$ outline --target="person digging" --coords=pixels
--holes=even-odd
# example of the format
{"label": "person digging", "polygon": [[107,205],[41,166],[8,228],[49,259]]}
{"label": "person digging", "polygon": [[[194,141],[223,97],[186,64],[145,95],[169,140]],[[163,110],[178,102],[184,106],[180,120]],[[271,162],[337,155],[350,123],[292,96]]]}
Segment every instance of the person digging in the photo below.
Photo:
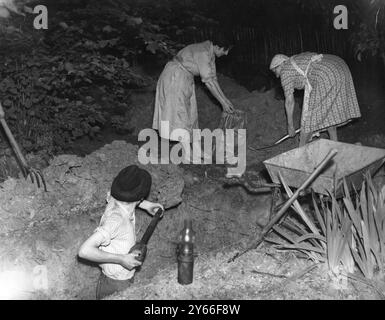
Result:
{"label": "person digging", "polygon": [[[184,129],[189,133],[189,137],[183,137],[189,141],[192,141],[192,129],[199,129],[198,122],[198,114],[196,97],[194,79],[195,76],[199,76],[210,92],[219,101],[225,113],[234,113],[234,108],[232,102],[226,97],[221,89],[217,79],[216,70],[215,58],[227,55],[231,47],[225,38],[214,42],[206,41],[189,45],[179,51],[172,61],[167,63],[158,80],[156,89],[155,106],[153,121],[153,129],[158,130],[160,139],[169,140],[174,144],[179,142],[170,135],[175,129]],[[168,121],[168,127],[162,126],[162,121]],[[202,153],[204,158],[210,158],[210,156]],[[200,144],[196,146],[201,150]]]}
{"label": "person digging", "polygon": [[135,165],[130,165],[119,172],[112,182],[111,189],[107,196],[107,206],[98,226],[93,233],[81,246],[78,253],[79,257],[99,264],[101,271],[96,290],[96,298],[101,299],[116,292],[122,291],[129,287],[133,282],[136,268],[140,266],[141,262],[136,259],[139,253],[135,252],[129,253],[131,248],[135,245],[136,241],[135,224],[135,208],[138,207],[146,211],[153,216],[160,207],[164,211],[163,205],[145,200],[150,191],[152,182],[151,176],[146,170],[142,169]]}
{"label": "person digging", "polygon": [[318,54],[309,52],[305,52],[290,57],[280,54],[275,55],[271,61],[270,68],[281,81],[285,96],[285,106],[288,124],[288,135],[293,138],[296,134],[293,123],[294,99],[294,89],[305,90],[304,95],[301,120],[300,135],[300,147],[309,142],[314,134],[318,134],[321,131],[327,130],[329,134],[330,139],[337,141],[337,126],[341,126],[347,123],[352,119],[361,117],[361,115],[351,74],[349,69],[344,60],[337,56],[326,54]]}

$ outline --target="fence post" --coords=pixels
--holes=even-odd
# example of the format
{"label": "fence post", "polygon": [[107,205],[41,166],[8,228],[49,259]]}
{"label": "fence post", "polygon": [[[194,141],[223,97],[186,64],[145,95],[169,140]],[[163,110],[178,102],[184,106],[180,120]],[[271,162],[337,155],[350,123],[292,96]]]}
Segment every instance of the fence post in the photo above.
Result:
{"label": "fence post", "polygon": [[303,52],[303,43],[302,32],[301,27],[299,24],[298,26],[300,41],[300,52]]}

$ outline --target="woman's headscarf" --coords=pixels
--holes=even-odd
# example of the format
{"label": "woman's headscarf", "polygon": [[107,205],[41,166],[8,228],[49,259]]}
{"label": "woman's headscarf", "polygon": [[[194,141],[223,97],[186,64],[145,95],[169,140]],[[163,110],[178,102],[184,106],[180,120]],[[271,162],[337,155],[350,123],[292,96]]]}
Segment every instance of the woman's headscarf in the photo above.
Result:
{"label": "woman's headscarf", "polygon": [[273,57],[273,58],[270,65],[270,70],[272,70],[280,65],[284,62],[289,59],[289,57],[285,55],[281,54],[278,54]]}

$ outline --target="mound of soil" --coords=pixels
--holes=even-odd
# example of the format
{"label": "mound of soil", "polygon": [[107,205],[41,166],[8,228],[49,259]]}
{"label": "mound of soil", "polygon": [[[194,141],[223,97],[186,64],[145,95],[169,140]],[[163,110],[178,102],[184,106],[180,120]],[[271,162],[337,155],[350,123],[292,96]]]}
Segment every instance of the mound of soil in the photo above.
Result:
{"label": "mound of soil", "polygon": [[[104,211],[106,194],[110,187],[113,178],[125,165],[137,163],[137,153],[138,147],[122,141],[115,141],[83,158],[71,155],[61,155],[53,159],[48,167],[43,170],[49,192],[46,193],[28,180],[10,178],[0,185],[0,240],[2,244],[0,248],[0,282],[11,274],[19,279],[24,278],[23,282],[12,291],[6,290],[4,298],[47,299],[94,299],[96,282],[100,272],[97,266],[77,259],[78,248],[97,226]],[[153,178],[153,185],[149,200],[160,202],[169,208],[157,228],[149,244],[147,258],[136,278],[139,282],[153,277],[165,267],[174,264],[176,242],[186,216],[192,217],[197,236],[197,249],[200,254],[206,254],[215,249],[232,245],[255,233],[267,222],[270,212],[270,195],[252,196],[240,187],[226,188],[212,177],[223,175],[220,168],[200,166],[146,165]],[[137,238],[141,236],[152,218],[138,209],[136,217]],[[45,283],[40,277],[46,275],[46,287],[36,287],[36,283]],[[15,286],[11,276],[11,285]]]}
{"label": "mound of soil", "polygon": [[[140,130],[152,127],[153,114],[154,110],[154,103],[156,86],[155,85],[144,90],[133,91],[130,97],[129,110],[126,115],[128,121],[133,130],[133,134],[138,134]],[[216,127],[219,121],[217,115],[217,114],[221,115],[221,108],[214,98],[204,86],[199,79],[195,79],[196,83],[196,94],[197,98],[199,119],[201,128],[208,128],[212,129]],[[234,99],[249,93],[247,89],[238,84],[232,79],[218,73],[218,80],[221,87],[224,92],[229,99]]]}
{"label": "mound of soil", "polygon": [[[247,161],[248,167],[298,146],[299,136],[287,140],[276,146],[271,147],[277,140],[287,134],[287,120],[284,105],[284,100],[278,99],[276,89],[256,91],[250,92],[231,78],[218,74],[218,81],[225,94],[233,103],[235,108],[245,111],[247,116]],[[368,128],[367,123],[376,122],[370,118],[383,119],[376,114],[383,111],[380,107],[383,100],[379,99],[377,90],[369,98],[365,100],[368,90],[362,90],[364,94],[359,94],[360,101],[363,117],[339,129],[338,133],[341,141],[352,143],[360,142],[364,145],[384,148],[384,134],[378,131],[379,127],[375,125]],[[139,91],[131,95],[130,109],[127,113],[127,118],[136,135],[143,128],[151,128],[154,104],[155,86],[148,92]],[[208,128],[212,131],[218,127],[222,111],[221,106],[200,81],[196,78],[196,93],[198,106],[199,124],[200,129]],[[296,104],[294,110],[294,127],[299,128],[301,114],[302,92],[296,95]],[[321,133],[321,137],[328,138],[327,133]]]}
{"label": "mound of soil", "polygon": [[[42,171],[47,183],[47,193],[28,180],[10,178],[0,185],[0,236],[2,245],[0,249],[0,274],[15,272],[26,274],[29,281],[24,282],[27,287],[16,294],[18,298],[33,298],[41,295],[51,298],[92,298],[94,294],[89,285],[99,274],[97,268],[91,268],[77,260],[77,251],[82,242],[90,235],[97,225],[104,210],[106,196],[115,175],[126,165],[137,163],[137,147],[122,141],[116,141],[83,158],[71,155],[61,155],[53,159],[48,167]],[[166,207],[174,207],[182,201],[181,195],[184,187],[183,170],[174,165],[153,166],[148,164],[146,168],[152,175],[153,183],[149,199],[161,203]],[[32,290],[34,270],[38,270],[43,265],[48,277],[48,287],[43,292]],[[138,231],[141,231],[141,224],[148,224],[146,215],[139,215]]]}
{"label": "mound of soil", "polygon": [[[257,236],[270,217],[271,194],[249,194],[241,186],[225,188],[217,178],[223,177],[225,168],[220,166],[174,165],[146,165],[153,178],[150,200],[160,202],[168,208],[149,243],[147,258],[140,271],[136,273],[135,284],[128,290],[112,297],[119,299],[297,299],[349,299],[378,298],[378,293],[371,286],[351,282],[344,291],[334,289],[323,266],[308,270],[309,262],[301,260],[290,254],[273,252],[266,247],[262,253],[254,250],[229,265],[226,261],[241,247],[245,247],[249,238]],[[2,280],[9,278],[24,279],[22,284],[14,290],[14,297],[33,299],[95,299],[95,287],[100,271],[97,266],[77,259],[77,252],[81,244],[95,229],[104,211],[106,194],[115,175],[128,164],[138,163],[137,156],[138,146],[122,141],[115,141],[86,156],[60,155],[51,160],[48,167],[42,170],[48,184],[48,194],[29,181],[10,178],[0,185],[0,277],[0,281],[6,290],[0,290],[0,297],[10,298],[10,292]],[[248,162],[249,166],[297,146],[298,140],[290,139],[275,147],[264,149],[286,133],[286,118],[283,101],[276,99],[274,91],[260,92],[250,92],[227,77],[219,76],[219,81],[225,93],[233,102],[237,109],[245,111],[247,115]],[[194,283],[189,286],[180,286],[176,280],[176,245],[179,232],[186,217],[192,218],[196,237],[196,262]],[[154,90],[133,93],[127,119],[137,132],[142,129],[151,127],[153,108]],[[202,85],[197,85],[197,92],[200,127],[214,129],[218,126],[221,108]],[[152,218],[139,209],[136,216],[137,237],[141,236]],[[376,146],[383,142],[383,134],[377,134],[364,142]],[[300,109],[297,105],[295,109],[295,121],[299,123]],[[45,273],[47,278],[45,287],[41,277]],[[28,161],[33,163],[33,157],[28,156]],[[37,161],[35,166],[42,168]],[[301,272],[294,273],[299,267]]]}
{"label": "mound of soil", "polygon": [[[224,93],[233,103],[236,109],[242,110],[246,112],[247,120],[247,144],[249,148],[247,154],[247,161],[249,165],[266,159],[293,148],[298,145],[298,139],[290,139],[275,147],[271,148],[263,148],[272,144],[287,133],[287,123],[284,105],[284,101],[276,99],[276,94],[274,89],[263,92],[256,91],[250,92],[245,88],[237,83],[232,79],[219,74],[218,79],[220,85]],[[153,86],[151,90],[134,92],[131,96],[130,110],[126,115],[129,125],[132,129],[134,134],[138,134],[143,129],[152,127],[152,121],[154,105],[155,89]],[[222,112],[221,106],[200,81],[196,78],[196,92],[198,107],[199,127],[202,129],[207,128],[211,130],[218,128]],[[300,119],[300,109],[297,104],[295,109],[294,120],[299,126]],[[261,148],[261,150],[254,150]]]}

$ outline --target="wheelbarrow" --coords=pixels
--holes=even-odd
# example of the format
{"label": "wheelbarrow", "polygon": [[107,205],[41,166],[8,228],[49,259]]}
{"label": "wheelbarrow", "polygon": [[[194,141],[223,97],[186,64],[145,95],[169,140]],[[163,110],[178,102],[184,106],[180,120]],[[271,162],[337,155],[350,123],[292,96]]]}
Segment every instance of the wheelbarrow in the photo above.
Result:
{"label": "wheelbarrow", "polygon": [[[366,172],[374,173],[385,163],[385,150],[332,141],[324,139],[320,139],[302,147],[281,154],[271,159],[263,161],[273,182],[271,189],[276,190],[278,185],[282,182],[290,198],[282,204],[275,215],[264,228],[260,236],[255,240],[245,249],[237,254],[228,261],[231,262],[248,251],[257,248],[274,226],[284,215],[287,210],[297,199],[299,195],[305,193],[310,189],[318,193],[328,196],[333,191],[337,198],[343,196],[343,181],[345,180],[350,188],[360,189]],[[288,185],[297,188],[293,194]],[[306,214],[302,217],[306,220]]]}
{"label": "wheelbarrow", "polygon": [[22,172],[26,180],[30,176],[32,184],[36,181],[38,188],[42,185],[47,193],[47,188],[45,180],[41,172],[29,166],[21,151],[17,142],[14,137],[5,120],[5,113],[0,102],[0,122],[8,139],[13,150],[16,156]]}
{"label": "wheelbarrow", "polygon": [[[300,148],[296,148],[276,156],[263,162],[271,178],[272,183],[263,182],[258,178],[258,174],[253,172],[246,172],[245,176],[238,178],[230,178],[222,179],[227,185],[241,185],[251,192],[257,193],[266,192],[273,192],[273,200],[276,192],[280,189],[282,178],[288,186],[299,189],[307,179],[308,179],[327,156],[331,150],[335,150],[335,157],[329,161],[318,175],[307,185],[306,189],[301,190],[301,196],[312,191],[327,197],[332,193],[337,199],[343,197],[343,185],[345,180],[351,192],[353,189],[359,191],[361,187],[365,174],[370,173],[372,175],[378,171],[385,162],[385,149],[375,148],[339,142],[323,139],[319,139]],[[271,212],[274,208],[274,201]]]}
{"label": "wheelbarrow", "polygon": [[292,187],[297,188],[308,178],[314,169],[332,148],[337,151],[337,155],[333,158],[319,175],[308,187],[317,193],[327,196],[332,192],[338,198],[343,197],[343,182],[346,181],[350,191],[354,188],[356,190],[360,190],[365,174],[369,173],[372,175],[379,170],[385,161],[385,149],[375,148],[345,143],[324,139],[319,139],[302,147],[294,149],[276,156],[263,162],[271,178],[274,183],[280,183],[279,172],[287,184]]}

